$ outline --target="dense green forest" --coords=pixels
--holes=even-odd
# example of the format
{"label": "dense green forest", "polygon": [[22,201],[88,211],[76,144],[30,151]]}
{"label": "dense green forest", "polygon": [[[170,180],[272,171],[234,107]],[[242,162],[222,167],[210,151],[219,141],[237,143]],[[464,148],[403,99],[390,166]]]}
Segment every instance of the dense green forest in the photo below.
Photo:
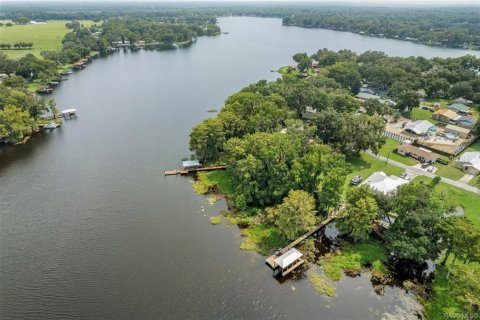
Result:
{"label": "dense green forest", "polygon": [[384,37],[412,41],[432,45],[460,48],[480,48],[480,8],[411,8],[405,9],[383,8],[340,8],[299,12],[283,18],[283,25],[313,28],[322,28],[341,31],[346,31],[379,37]]}
{"label": "dense green forest", "polygon": [[[216,117],[207,119],[193,128],[190,137],[190,148],[203,163],[222,163],[227,165],[226,179],[230,180],[229,201],[243,227],[250,226],[244,233],[255,236],[260,230],[269,236],[259,237],[276,248],[283,241],[292,240],[316,225],[332,210],[340,210],[337,225],[345,238],[354,243],[369,243],[374,220],[388,218],[393,211],[395,218],[390,228],[385,231],[385,252],[391,252],[390,261],[391,267],[421,265],[426,259],[437,260],[444,251],[446,255],[439,264],[438,280],[432,288],[437,291],[444,286],[446,276],[455,287],[456,295],[446,302],[435,295],[428,302],[430,314],[446,312],[451,304],[466,312],[473,312],[480,302],[471,292],[479,292],[480,287],[473,276],[480,260],[480,232],[469,219],[449,216],[459,204],[458,200],[436,188],[439,178],[430,183],[414,182],[400,187],[397,193],[386,195],[374,192],[367,187],[347,187],[347,176],[352,164],[362,160],[362,151],[371,150],[376,153],[386,141],[382,133],[385,124],[382,115],[404,112],[419,104],[417,89],[424,89],[431,96],[454,96],[469,94],[478,101],[479,59],[473,56],[446,59],[404,58],[387,57],[383,52],[366,52],[359,55],[347,50],[336,52],[323,49],[310,56],[301,53],[294,56],[299,65],[299,71],[288,67],[282,78],[271,82],[261,81],[248,86],[226,99],[225,104]],[[398,103],[393,107],[377,104],[367,105],[364,113],[360,112],[360,103],[352,96],[365,81],[376,82]],[[301,116],[309,106],[318,111],[306,119]],[[315,75],[308,72],[314,64],[320,69]],[[445,83],[440,87],[428,87],[435,82]],[[456,259],[465,265],[455,266]],[[470,289],[460,289],[468,283]]]}
{"label": "dense green forest", "polygon": [[99,21],[114,17],[125,16],[143,18],[161,18],[168,22],[175,23],[180,19],[187,23],[212,24],[217,16],[240,15],[283,18],[283,25],[313,28],[321,28],[358,33],[368,35],[414,41],[431,45],[461,48],[480,48],[480,9],[476,7],[443,7],[439,8],[423,7],[400,8],[386,7],[356,7],[299,4],[300,5],[257,4],[253,6],[242,4],[235,4],[227,6],[219,4],[199,5],[186,4],[173,6],[169,4],[123,4],[119,3],[106,6],[100,3],[96,3],[83,7],[79,11],[78,3],[60,7],[53,3],[33,5],[27,8],[10,4],[4,7],[1,18],[18,20],[24,18],[45,20],[50,19],[66,19],[70,20],[91,19]]}
{"label": "dense green forest", "polygon": [[38,131],[38,120],[41,115],[50,108],[55,108],[53,100],[48,105],[45,100],[37,97],[27,89],[27,85],[23,78],[17,76],[11,77],[0,85],[0,142],[13,143],[19,142],[34,133]]}

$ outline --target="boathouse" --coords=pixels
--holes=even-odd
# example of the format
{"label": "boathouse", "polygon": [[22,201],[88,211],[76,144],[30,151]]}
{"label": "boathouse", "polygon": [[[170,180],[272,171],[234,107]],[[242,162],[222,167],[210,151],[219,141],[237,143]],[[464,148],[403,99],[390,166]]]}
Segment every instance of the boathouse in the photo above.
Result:
{"label": "boathouse", "polygon": [[199,161],[197,160],[188,160],[186,161],[182,161],[182,165],[184,169],[188,169],[199,168],[201,165]]}
{"label": "boathouse", "polygon": [[302,258],[303,254],[295,248],[291,248],[291,249],[275,259],[273,267],[274,271],[274,276],[277,277],[282,276],[282,277],[286,275],[305,262]]}
{"label": "boathouse", "polygon": [[71,108],[73,109],[69,109],[63,110],[61,111],[60,116],[64,117],[69,116],[76,116],[76,109],[75,109]]}

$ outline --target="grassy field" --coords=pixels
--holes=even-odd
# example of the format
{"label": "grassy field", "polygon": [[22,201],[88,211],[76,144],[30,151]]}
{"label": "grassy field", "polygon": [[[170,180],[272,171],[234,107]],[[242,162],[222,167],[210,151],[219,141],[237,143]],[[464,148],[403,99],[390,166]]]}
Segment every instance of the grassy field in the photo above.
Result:
{"label": "grassy field", "polygon": [[349,185],[350,181],[354,176],[359,175],[365,179],[373,173],[377,171],[382,171],[389,175],[400,175],[404,170],[395,166],[386,163],[371,156],[367,154],[362,154],[360,157],[352,159],[348,161],[351,166],[351,170],[346,179],[345,185]]}
{"label": "grassy field", "polygon": [[[449,198],[454,200],[459,205],[463,208],[465,212],[465,216],[469,218],[476,227],[480,228],[480,197],[478,194],[455,187],[442,182],[440,182],[435,188],[438,190],[443,191]],[[428,184],[430,183],[432,179],[428,177],[423,176],[419,176],[414,179],[415,182],[423,181]]]}
{"label": "grassy field", "polygon": [[402,143],[393,139],[387,138],[387,140],[384,146],[379,150],[379,154],[385,157],[389,157],[391,159],[404,164],[409,165],[414,165],[418,163],[417,161],[412,158],[407,156],[403,156],[395,152],[395,151],[401,144]]}
{"label": "grassy field", "polygon": [[459,169],[453,166],[452,164],[446,165],[441,164],[437,162],[434,166],[438,168],[438,170],[434,173],[440,176],[448,178],[453,180],[457,180],[461,178],[466,174]]}
{"label": "grassy field", "polygon": [[233,182],[231,178],[226,171],[211,171],[209,172],[199,172],[197,175],[197,181],[195,181],[193,187],[196,193],[201,194],[205,194],[215,188],[219,191],[228,196],[234,194],[234,187]]}
{"label": "grassy field", "polygon": [[432,117],[433,113],[430,111],[418,108],[413,108],[410,114],[413,119],[418,120],[427,120],[432,121]]}
{"label": "grassy field", "polygon": [[[64,20],[51,20],[45,25],[35,25],[31,24],[25,25],[14,25],[10,27],[4,26],[0,27],[0,42],[13,44],[17,42],[33,42],[33,48],[26,50],[1,50],[11,58],[20,58],[29,53],[39,56],[41,51],[56,51],[61,49],[61,43],[66,33],[72,30],[66,28],[65,24],[70,21]],[[85,26],[91,26],[95,22],[87,20],[79,20],[80,23]]]}

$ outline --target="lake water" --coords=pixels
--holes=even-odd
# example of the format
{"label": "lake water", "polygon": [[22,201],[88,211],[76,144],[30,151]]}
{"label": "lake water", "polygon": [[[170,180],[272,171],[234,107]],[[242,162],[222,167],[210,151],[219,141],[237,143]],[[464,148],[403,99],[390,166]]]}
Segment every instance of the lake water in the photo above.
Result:
{"label": "lake water", "polygon": [[183,319],[192,318],[215,319],[262,318],[285,319],[379,319],[387,313],[396,314],[409,309],[413,297],[399,288],[387,287],[383,295],[376,295],[367,276],[349,278],[337,284],[338,298],[331,300],[317,295],[306,278],[278,283],[259,254],[239,250],[241,237],[236,226],[210,224],[208,218],[226,207],[222,201],[211,207],[205,197],[193,194],[189,177],[164,177],[163,170],[179,167],[181,158],[189,155],[188,138],[191,127],[210,115],[206,111],[211,108],[220,108],[225,98],[250,83],[263,79],[272,80],[278,75],[269,71],[291,62],[291,56],[298,51],[312,53],[319,48],[384,51],[391,55],[456,56],[473,52],[430,47],[401,41],[371,38],[333,31],[282,27],[280,19],[240,18],[222,18],[219,25],[230,34],[200,39],[191,47],[173,51],[120,52],[95,61],[84,70],[70,76],[54,93],[59,109],[78,108],[78,118],[66,121],[62,127],[48,134],[37,136],[24,146],[0,148],[0,319]]}

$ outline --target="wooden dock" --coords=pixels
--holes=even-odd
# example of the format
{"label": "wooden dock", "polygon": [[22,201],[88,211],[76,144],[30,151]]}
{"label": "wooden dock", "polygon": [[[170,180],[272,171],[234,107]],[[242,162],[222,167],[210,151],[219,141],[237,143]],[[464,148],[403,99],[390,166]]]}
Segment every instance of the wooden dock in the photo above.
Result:
{"label": "wooden dock", "polygon": [[385,228],[381,226],[380,221],[375,221],[372,229],[377,236],[383,241],[385,241],[384,232]]}
{"label": "wooden dock", "polygon": [[183,169],[165,170],[164,173],[166,176],[169,175],[186,175],[191,174],[197,172],[208,171],[225,170],[227,166],[223,165],[218,165],[220,166],[215,166],[201,167],[195,168]]}
{"label": "wooden dock", "polygon": [[[336,212],[335,212],[330,215],[324,220],[319,225],[295,240],[289,244],[285,247],[276,252],[275,254],[269,257],[265,260],[265,262],[271,269],[275,269],[275,265],[274,260],[289,250],[294,247],[307,238],[316,233],[322,228],[332,221],[336,218]],[[296,264],[295,268],[299,266],[301,263],[297,265]],[[293,270],[293,269],[289,271],[289,272]]]}

